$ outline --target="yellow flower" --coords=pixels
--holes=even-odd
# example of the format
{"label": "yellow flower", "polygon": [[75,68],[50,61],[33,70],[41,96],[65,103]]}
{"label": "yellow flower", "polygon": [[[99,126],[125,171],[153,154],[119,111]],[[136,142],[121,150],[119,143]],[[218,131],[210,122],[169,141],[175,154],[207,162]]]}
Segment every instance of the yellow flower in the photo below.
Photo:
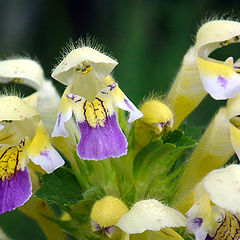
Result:
{"label": "yellow flower", "polygon": [[0,133],[0,194],[1,198],[0,213],[4,213],[22,205],[28,200],[31,195],[31,183],[27,165],[30,159],[34,164],[39,165],[42,169],[48,173],[50,173],[64,164],[64,161],[58,153],[51,145],[49,136],[40,118],[39,112],[31,106],[31,97],[28,97],[27,100],[14,96],[0,96],[0,124],[1,128]]}
{"label": "yellow flower", "polygon": [[195,189],[194,198],[195,202],[187,214],[187,228],[189,232],[194,233],[197,240],[202,240],[215,239],[213,240],[231,239],[238,240],[240,237],[240,227],[239,223],[240,217],[240,198],[239,194],[240,180],[240,165],[230,165],[228,167],[210,172],[197,186]]}
{"label": "yellow flower", "polygon": [[117,239],[137,239],[140,235],[142,240],[150,236],[154,237],[150,239],[159,239],[159,237],[163,237],[161,239],[171,240],[176,239],[182,240],[181,236],[176,233],[171,227],[175,227],[186,226],[186,219],[182,214],[175,210],[171,208],[166,206],[158,201],[154,199],[143,200],[138,202],[134,204],[130,210],[128,210],[127,206],[120,200],[114,197],[108,196],[96,202],[93,207],[91,214],[91,220],[93,231],[104,231],[110,238]]}
{"label": "yellow flower", "polygon": [[187,211],[191,203],[191,191],[198,182],[207,174],[211,171],[219,168],[223,166],[231,157],[235,152],[240,159],[240,138],[239,119],[240,111],[239,107],[240,103],[240,95],[238,95],[233,98],[228,100],[227,107],[220,109],[206,130],[190,158],[180,181],[175,195],[174,202],[174,206],[179,210],[183,212]]}
{"label": "yellow flower", "polygon": [[240,39],[240,23],[238,22],[226,20],[214,20],[203,24],[197,32],[195,45],[189,49],[185,56],[180,70],[168,95],[168,101],[173,107],[175,115],[175,127],[177,127],[181,122],[201,101],[205,96],[207,91],[214,99],[225,99],[235,97],[240,91],[240,79],[238,63],[234,64],[232,56],[224,61],[220,61],[210,58],[209,55],[215,50],[231,43],[238,43]]}
{"label": "yellow flower", "polygon": [[138,148],[139,147],[140,148],[148,144],[150,140],[154,138],[154,136],[158,136],[164,131],[172,128],[173,124],[173,116],[172,112],[168,106],[160,101],[156,99],[152,99],[152,100],[147,101],[139,108],[142,113],[143,113],[143,117],[139,119],[135,122],[135,140]]}
{"label": "yellow flower", "polygon": [[68,134],[65,128],[65,123],[70,120],[73,112],[80,131],[80,138],[77,147],[77,153],[80,158],[90,160],[102,160],[111,157],[119,157],[127,153],[127,143],[126,139],[118,125],[117,118],[115,111],[116,107],[124,110],[130,112],[129,122],[132,122],[141,117],[142,113],[136,108],[120,89],[117,84],[109,75],[114,68],[118,63],[107,55],[87,46],[83,46],[74,49],[64,57],[60,64],[53,70],[52,77],[55,79],[68,86],[62,96],[58,115],[55,127],[51,137],[56,137],[61,136],[66,137]]}

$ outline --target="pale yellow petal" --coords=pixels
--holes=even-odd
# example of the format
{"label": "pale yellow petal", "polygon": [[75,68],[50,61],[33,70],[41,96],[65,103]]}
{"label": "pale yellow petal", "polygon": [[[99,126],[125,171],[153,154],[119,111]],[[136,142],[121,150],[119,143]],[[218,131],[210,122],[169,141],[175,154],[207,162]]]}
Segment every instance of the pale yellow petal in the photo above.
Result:
{"label": "pale yellow petal", "polygon": [[180,69],[168,94],[167,99],[167,103],[172,107],[174,114],[174,128],[177,128],[180,124],[187,116],[191,112],[194,110],[206,95],[206,91],[205,91],[201,82],[196,59],[193,48],[190,48],[185,55]]}
{"label": "pale yellow petal", "polygon": [[198,56],[206,57],[214,50],[218,47],[220,47],[219,43],[222,43],[222,46],[229,44],[231,42],[239,42],[240,38],[234,38],[240,36],[240,23],[235,21],[223,20],[216,20],[214,21],[210,21],[202,25],[198,31],[196,38],[195,50]]}
{"label": "pale yellow petal", "polygon": [[0,61],[0,82],[4,82],[5,83],[9,82],[13,82],[25,84],[37,90],[41,88],[43,80],[44,80],[44,75],[43,71],[41,67],[37,62],[30,59],[10,59],[8,60]]}
{"label": "pale yellow petal", "polygon": [[240,166],[236,164],[232,164],[234,165],[229,165],[228,167],[216,170],[211,172],[204,178],[202,182],[204,186],[205,190],[209,196],[209,197],[214,204],[234,214],[239,214],[240,210]]}
{"label": "pale yellow petal", "polygon": [[134,204],[132,208],[118,220],[117,225],[120,229],[128,234],[132,234],[141,233],[147,230],[158,231],[164,228],[169,227],[175,227],[186,226],[186,219],[181,213],[174,209],[166,206],[158,201],[154,199],[150,199],[148,200],[143,200],[138,202]]}
{"label": "pale yellow petal", "polygon": [[0,98],[0,107],[1,111],[0,112],[0,121],[11,120],[25,120],[34,117],[40,117],[38,111],[26,103],[21,99],[19,97],[13,96],[5,96],[1,97]]}
{"label": "pale yellow petal", "polygon": [[[72,84],[73,79],[72,78],[73,74],[75,70],[81,72],[83,77],[92,72],[99,78],[104,79],[114,68],[118,63],[114,60],[106,55],[92,48],[88,47],[81,47],[71,51],[71,52],[67,54],[61,62],[54,70],[52,74],[52,77],[66,85]],[[88,66],[90,67],[88,72]]]}

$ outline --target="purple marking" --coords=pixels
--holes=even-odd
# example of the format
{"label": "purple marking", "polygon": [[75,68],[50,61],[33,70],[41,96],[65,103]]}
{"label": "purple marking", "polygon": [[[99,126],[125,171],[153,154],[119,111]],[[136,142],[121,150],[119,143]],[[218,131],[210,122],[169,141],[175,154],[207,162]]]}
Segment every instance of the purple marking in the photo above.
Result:
{"label": "purple marking", "polygon": [[49,156],[48,152],[49,151],[45,150],[41,152],[40,151],[40,156],[42,156],[48,158]]}
{"label": "purple marking", "polygon": [[102,91],[100,92],[103,94],[108,94],[106,92]]}
{"label": "purple marking", "polygon": [[57,125],[59,128],[61,121],[61,113],[59,113],[57,119]]}
{"label": "purple marking", "polygon": [[75,103],[77,103],[81,101],[83,99],[81,98],[75,101]]}
{"label": "purple marking", "polygon": [[93,160],[101,160],[112,157],[113,158],[119,157],[127,153],[127,143],[126,139],[124,135],[119,127],[115,113],[106,119],[104,128],[98,125],[94,128],[89,125],[87,121],[81,122],[83,123],[77,122],[81,133],[81,137],[79,142],[77,146],[77,152],[78,156],[82,159]]}
{"label": "purple marking", "polygon": [[6,180],[2,181],[0,179],[0,214],[3,213],[14,210],[16,208],[23,205],[30,197],[32,194],[32,190],[31,192],[32,187],[29,173],[27,168],[25,167],[24,171],[18,170],[20,171],[15,172],[15,173],[10,180]]}
{"label": "purple marking", "polygon": [[102,227],[96,222],[92,220],[91,219],[91,224],[94,230],[95,231],[99,231],[104,230],[107,235],[111,235],[116,229],[116,227],[114,226]]}
{"label": "purple marking", "polygon": [[227,82],[227,80],[221,76],[218,76],[217,83],[219,83],[221,87],[226,88]]}
{"label": "purple marking", "polygon": [[108,226],[110,227],[105,227],[104,229],[106,234],[109,236],[116,230],[116,227],[114,226]]}
{"label": "purple marking", "polygon": [[95,231],[99,231],[103,229],[102,228],[96,221],[91,220],[91,223],[92,227]]}
{"label": "purple marking", "polygon": [[69,93],[68,94],[67,92],[66,97],[72,100],[74,100],[76,97],[76,95]]}
{"label": "purple marking", "polygon": [[127,99],[124,99],[124,102],[130,110],[134,111],[134,110],[130,104],[129,103]]}
{"label": "purple marking", "polygon": [[111,88],[110,89],[111,92],[117,85],[118,84],[114,83],[107,86],[107,87]]}
{"label": "purple marking", "polygon": [[198,228],[201,227],[203,221],[202,218],[195,218],[195,220],[194,218],[192,222],[194,226],[194,227]]}

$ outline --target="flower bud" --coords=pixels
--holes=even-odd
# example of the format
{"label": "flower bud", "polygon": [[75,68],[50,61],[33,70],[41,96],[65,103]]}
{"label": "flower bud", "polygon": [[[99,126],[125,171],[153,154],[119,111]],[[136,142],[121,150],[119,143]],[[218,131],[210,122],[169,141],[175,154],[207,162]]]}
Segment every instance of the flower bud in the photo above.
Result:
{"label": "flower bud", "polygon": [[105,228],[112,226],[115,226],[120,217],[128,211],[128,209],[126,205],[119,199],[111,196],[107,196],[96,202],[93,207],[91,213],[91,220],[94,221],[99,224],[100,227]]}
{"label": "flower bud", "polygon": [[162,132],[172,128],[173,124],[173,116],[172,112],[169,107],[160,101],[158,100],[153,99],[146,102],[140,107],[140,111],[143,113],[143,117],[137,120],[135,126],[135,135],[137,147],[141,148],[148,144],[155,136],[159,136]]}

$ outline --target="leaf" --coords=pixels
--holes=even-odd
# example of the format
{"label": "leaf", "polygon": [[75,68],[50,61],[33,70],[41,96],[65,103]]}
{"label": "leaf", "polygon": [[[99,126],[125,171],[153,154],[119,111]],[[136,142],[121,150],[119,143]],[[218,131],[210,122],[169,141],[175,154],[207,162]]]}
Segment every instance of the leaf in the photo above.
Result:
{"label": "leaf", "polygon": [[59,168],[51,174],[47,174],[42,176],[41,181],[41,185],[40,189],[35,193],[35,197],[46,200],[50,202],[60,204],[66,206],[70,206],[75,204],[82,200],[82,190],[77,180],[70,170],[69,170],[65,168]]}
{"label": "leaf", "polygon": [[161,140],[156,141],[149,144],[138,152],[135,157],[133,163],[133,172],[134,180],[136,185],[137,193],[137,198],[155,197],[158,196],[163,200],[167,201],[167,200],[171,199],[173,193],[184,166],[183,164],[178,164],[176,169],[176,162],[181,159],[181,163],[185,161],[185,157],[183,160],[180,158],[185,149],[191,148],[196,144],[194,140],[190,138],[185,136],[183,130],[174,130],[163,135]]}
{"label": "leaf", "polygon": [[105,195],[105,194],[104,190],[100,187],[94,186],[92,187],[91,187],[84,192],[83,195],[84,200],[87,200],[93,202],[97,201],[99,199]]}
{"label": "leaf", "polygon": [[179,148],[188,148],[193,147],[196,143],[192,138],[185,136],[183,131],[178,129],[170,132],[169,132],[162,137],[163,143],[171,143],[175,145]]}

